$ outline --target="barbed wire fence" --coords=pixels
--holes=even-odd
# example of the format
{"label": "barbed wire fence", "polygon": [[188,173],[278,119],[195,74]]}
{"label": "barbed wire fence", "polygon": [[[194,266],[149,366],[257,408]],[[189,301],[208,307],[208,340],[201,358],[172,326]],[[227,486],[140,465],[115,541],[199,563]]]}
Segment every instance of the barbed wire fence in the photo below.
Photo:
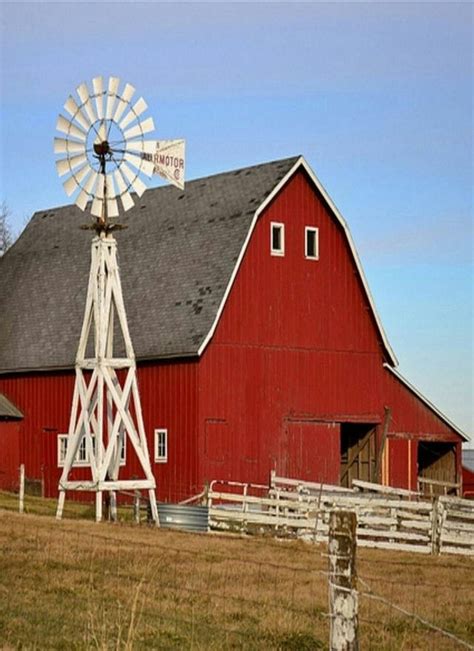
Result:
{"label": "barbed wire fence", "polygon": [[[155,537],[155,530],[140,525],[137,538],[129,536],[126,527],[105,526],[93,531],[86,527],[75,529],[73,524],[65,523],[58,532],[39,525],[35,535],[23,519],[25,530],[17,539],[23,546],[25,566],[32,555],[37,563],[48,569],[48,581],[62,582],[61,574],[78,571],[88,587],[84,646],[124,648],[136,647],[199,649],[325,649],[404,650],[427,649],[474,649],[474,624],[472,620],[474,585],[473,575],[465,571],[469,560],[452,557],[427,557],[360,549],[353,546],[315,545],[294,541],[269,542],[269,552],[260,544],[254,559],[241,545],[233,556],[231,543],[225,551],[213,544],[221,536],[183,536],[179,547],[170,544],[170,538]],[[347,526],[337,522],[343,512],[337,510],[331,536],[347,536]],[[352,598],[352,606],[334,604],[336,598],[345,593]],[[334,637],[335,621],[345,636],[340,643]],[[225,540],[243,542],[239,538],[225,536]],[[75,534],[72,542],[68,533],[68,525]]]}

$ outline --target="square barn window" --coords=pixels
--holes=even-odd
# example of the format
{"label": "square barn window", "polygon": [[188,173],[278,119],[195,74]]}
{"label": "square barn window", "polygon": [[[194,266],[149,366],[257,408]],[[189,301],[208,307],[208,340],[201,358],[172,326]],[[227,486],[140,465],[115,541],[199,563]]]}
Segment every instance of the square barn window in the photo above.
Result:
{"label": "square barn window", "polygon": [[168,434],[167,429],[155,429],[155,462],[162,463],[166,463],[168,456]]}
{"label": "square barn window", "polygon": [[67,434],[60,434],[58,437],[58,466],[60,467],[64,466],[65,461],[66,457],[67,447],[67,438],[68,438]]}
{"label": "square barn window", "polygon": [[[81,466],[88,466],[90,463],[89,456],[87,452],[85,436],[83,436],[80,442],[73,465],[74,467]],[[68,440],[68,434],[60,434],[58,437],[58,467],[64,466],[67,452]],[[91,441],[95,450],[95,439],[94,436]]]}
{"label": "square barn window", "polygon": [[282,223],[271,222],[270,236],[271,240],[270,242],[271,246],[271,254],[273,255],[284,256],[284,224]]}
{"label": "square barn window", "polygon": [[[90,466],[90,461],[87,451],[85,436],[81,440],[73,465],[74,467],[81,466]],[[68,438],[68,434],[60,434],[58,437],[58,467],[63,467],[65,462],[67,452]],[[125,465],[126,461],[126,439],[123,438],[120,449],[120,465]],[[95,437],[92,437],[92,443],[95,454]]]}
{"label": "square barn window", "polygon": [[319,258],[319,232],[318,228],[310,227],[305,227],[305,256],[307,259],[318,260]]}

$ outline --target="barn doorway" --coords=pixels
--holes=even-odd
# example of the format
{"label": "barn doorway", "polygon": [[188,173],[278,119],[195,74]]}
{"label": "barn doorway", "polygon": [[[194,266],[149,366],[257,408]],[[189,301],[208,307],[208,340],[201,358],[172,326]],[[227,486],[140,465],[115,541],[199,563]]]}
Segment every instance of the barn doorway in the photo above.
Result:
{"label": "barn doorway", "polygon": [[376,425],[372,424],[356,423],[341,423],[341,446],[340,469],[340,485],[344,487],[351,488],[353,479],[357,479],[372,482],[376,482]]}
{"label": "barn doorway", "polygon": [[456,447],[454,443],[429,442],[419,441],[417,456],[419,487],[422,493],[435,495],[444,494],[457,494],[458,490],[457,484],[456,461]]}

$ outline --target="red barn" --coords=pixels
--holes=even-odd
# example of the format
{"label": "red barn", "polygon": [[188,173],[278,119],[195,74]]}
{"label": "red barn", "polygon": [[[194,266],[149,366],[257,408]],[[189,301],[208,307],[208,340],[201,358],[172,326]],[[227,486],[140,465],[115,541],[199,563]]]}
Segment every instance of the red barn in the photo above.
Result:
{"label": "red barn", "polygon": [[[171,187],[148,190],[123,219],[129,228],[117,236],[125,302],[137,360],[144,418],[160,500],[177,500],[199,492],[205,482],[214,478],[266,483],[273,468],[281,475],[348,485],[354,477],[415,489],[419,478],[455,484],[460,481],[462,432],[398,373],[396,359],[383,330],[347,225],[302,156],[191,181],[183,193]],[[0,391],[23,413],[14,437],[0,424],[1,449],[9,448],[8,456],[25,464],[27,478],[41,482],[45,495],[56,495],[73,386],[73,368],[83,313],[89,265],[90,232],[78,229],[85,217],[75,206],[68,206],[36,213],[17,242],[0,261]],[[124,451],[125,474],[131,478],[138,471],[132,449]],[[11,461],[0,458],[0,483],[11,485]],[[79,451],[77,475],[85,472],[86,450]]]}

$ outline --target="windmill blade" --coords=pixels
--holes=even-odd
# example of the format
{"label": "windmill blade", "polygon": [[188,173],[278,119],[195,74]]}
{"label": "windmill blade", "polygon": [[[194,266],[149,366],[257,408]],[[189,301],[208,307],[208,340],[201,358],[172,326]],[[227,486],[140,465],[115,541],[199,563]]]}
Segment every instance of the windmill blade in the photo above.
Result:
{"label": "windmill blade", "polygon": [[141,166],[142,161],[141,157],[138,156],[130,153],[125,153],[123,157],[126,161],[130,163],[139,171]]}
{"label": "windmill blade", "polygon": [[154,163],[154,174],[161,176],[180,189],[184,189],[185,167],[185,142],[182,138],[181,140],[157,141],[155,153],[153,157]]}
{"label": "windmill blade", "polygon": [[88,164],[79,170],[79,174],[74,174],[66,180],[63,184],[65,190],[67,195],[69,196],[80,187],[80,177],[82,178],[90,172],[90,168]]}
{"label": "windmill blade", "polygon": [[135,126],[131,128],[124,132],[124,139],[130,139],[139,136],[154,130],[155,129],[154,125],[153,118],[150,117],[142,122],[139,121]]}
{"label": "windmill blade", "polygon": [[106,177],[106,195],[108,199],[111,199],[117,196],[115,189],[113,175],[111,174],[107,174]]}
{"label": "windmill blade", "polygon": [[64,105],[65,110],[70,114],[72,118],[76,120],[83,128],[86,132],[89,128],[91,124],[81,111],[79,107],[72,96],[70,96]]}
{"label": "windmill blade", "polygon": [[86,140],[87,134],[81,129],[75,125],[65,117],[59,114],[56,125],[56,129],[61,132],[69,136],[72,136],[83,142],[87,141]]}
{"label": "windmill blade", "polygon": [[92,170],[88,163],[87,163],[62,184],[68,196],[71,196],[71,194],[80,187],[81,187],[81,183],[84,179]]}
{"label": "windmill blade", "polygon": [[128,191],[121,195],[120,197],[124,211],[128,211],[130,209],[134,206],[134,202],[132,197]]}
{"label": "windmill blade", "polygon": [[76,90],[80,98],[87,116],[92,124],[97,120],[91,99],[89,93],[86,83],[82,83]]}
{"label": "windmill blade", "polygon": [[62,176],[75,168],[88,162],[87,156],[84,154],[80,154],[78,155],[56,161],[56,168],[59,176]]}
{"label": "windmill blade", "polygon": [[119,124],[120,119],[122,115],[129,103],[135,91],[135,89],[132,85],[127,83],[121,97],[119,96],[113,120]]}
{"label": "windmill blade", "polygon": [[67,196],[71,196],[75,190],[77,190],[79,186],[74,176],[72,176],[63,183],[63,187],[67,195]]}
{"label": "windmill blade", "polygon": [[61,138],[54,138],[54,153],[65,153],[67,154],[72,153],[85,153],[85,144]]}
{"label": "windmill blade", "polygon": [[151,140],[146,141],[141,139],[137,140],[126,141],[125,148],[128,151],[139,151],[144,153],[153,154],[155,153],[157,141]]}
{"label": "windmill blade", "polygon": [[120,171],[120,169],[116,169],[113,173],[114,180],[116,185],[118,189],[118,194],[121,195],[126,192],[127,192],[127,187],[125,183],[122,175]]}
{"label": "windmill blade", "polygon": [[134,203],[133,199],[128,191],[126,186],[122,175],[118,168],[113,174],[116,185],[118,189],[118,193],[120,197],[124,211],[126,211],[133,207]]}
{"label": "windmill blade", "polygon": [[123,160],[120,167],[120,169],[124,176],[129,183],[129,187],[133,189],[140,198],[145,191],[146,187],[144,183],[138,177],[128,166]]}
{"label": "windmill blade", "polygon": [[154,164],[144,158],[135,155],[130,153],[124,153],[124,159],[131,163],[138,171],[144,172],[147,176],[152,177],[154,170]]}
{"label": "windmill blade", "polygon": [[89,164],[90,163],[86,163],[88,164],[78,170],[74,173],[74,176],[79,184],[83,184],[82,183],[87,176],[93,171]]}
{"label": "windmill blade", "polygon": [[154,172],[154,167],[155,167],[153,162],[146,159],[147,158],[142,158],[141,160],[141,164],[140,168],[142,172],[151,178],[153,176]]}
{"label": "windmill blade", "polygon": [[103,104],[103,92],[104,94],[103,85],[103,76],[95,77],[92,82],[95,96],[95,100],[98,119],[100,120],[104,117]]}
{"label": "windmill blade", "polygon": [[75,203],[83,212],[85,210],[89,197],[88,193],[83,190],[78,194]]}
{"label": "windmill blade", "polygon": [[134,88],[131,84],[127,83],[124,90],[123,95],[122,93],[122,98],[125,102],[130,103],[132,97],[135,91],[135,86]]}
{"label": "windmill blade", "polygon": [[103,214],[103,200],[98,198],[94,198],[92,202],[91,213],[92,215],[96,217],[101,218]]}
{"label": "windmill blade", "polygon": [[126,128],[129,124],[139,117],[148,107],[148,106],[142,96],[130,110],[126,116],[122,120],[119,125],[122,130]]}
{"label": "windmill blade", "polygon": [[98,142],[103,142],[107,140],[107,127],[105,121],[106,120],[102,120],[98,129],[98,135],[96,139],[95,140],[96,144]]}
{"label": "windmill blade", "polygon": [[91,168],[88,169],[92,172],[85,183],[75,202],[80,209],[84,211],[91,194],[97,178],[99,176],[97,172]]}
{"label": "windmill blade", "polygon": [[95,170],[92,170],[92,174],[91,175],[87,180],[83,187],[84,191],[86,191],[90,196],[93,192],[93,189],[97,180],[99,176],[99,172],[98,174]]}
{"label": "windmill blade", "polygon": [[107,94],[107,99],[105,117],[109,120],[113,118],[113,113],[117,97],[120,80],[118,77],[110,77],[109,80]]}
{"label": "windmill blade", "polygon": [[95,190],[95,197],[102,200],[104,196],[105,175],[101,173],[99,174],[98,175],[98,179],[97,184]]}
{"label": "windmill blade", "polygon": [[118,206],[117,201],[115,198],[107,198],[106,202],[107,204],[107,216],[110,218],[114,218],[119,216]]}

